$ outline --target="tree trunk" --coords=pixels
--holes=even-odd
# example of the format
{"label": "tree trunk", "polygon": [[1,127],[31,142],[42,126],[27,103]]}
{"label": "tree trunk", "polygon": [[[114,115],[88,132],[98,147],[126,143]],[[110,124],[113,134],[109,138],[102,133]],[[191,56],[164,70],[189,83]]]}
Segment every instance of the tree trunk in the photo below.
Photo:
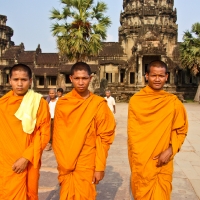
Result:
{"label": "tree trunk", "polygon": [[194,101],[200,102],[200,83],[199,83],[197,91],[195,96]]}

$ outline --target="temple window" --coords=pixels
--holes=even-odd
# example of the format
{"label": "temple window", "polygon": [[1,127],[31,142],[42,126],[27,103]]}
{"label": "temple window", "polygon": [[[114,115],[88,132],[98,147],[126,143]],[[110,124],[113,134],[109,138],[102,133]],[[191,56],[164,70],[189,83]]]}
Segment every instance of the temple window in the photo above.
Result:
{"label": "temple window", "polygon": [[134,84],[135,82],[135,73],[134,72],[130,72],[130,84]]}
{"label": "temple window", "polygon": [[6,84],[10,83],[9,82],[9,74],[6,74]]}
{"label": "temple window", "polygon": [[48,85],[55,86],[56,84],[57,77],[55,76],[49,76],[48,79]]}
{"label": "temple window", "polygon": [[71,83],[70,76],[70,74],[66,74],[65,77],[65,83],[67,84]]}
{"label": "temple window", "polygon": [[125,69],[121,69],[120,72],[120,83],[123,83],[124,82],[125,74]]}
{"label": "temple window", "polygon": [[106,78],[108,81],[108,83],[112,83],[112,73],[106,73]]}
{"label": "temple window", "polygon": [[169,84],[170,84],[170,72],[168,72],[168,78],[166,83]]}
{"label": "temple window", "polygon": [[39,86],[43,86],[44,84],[44,78],[45,77],[42,76],[38,77],[38,84]]}

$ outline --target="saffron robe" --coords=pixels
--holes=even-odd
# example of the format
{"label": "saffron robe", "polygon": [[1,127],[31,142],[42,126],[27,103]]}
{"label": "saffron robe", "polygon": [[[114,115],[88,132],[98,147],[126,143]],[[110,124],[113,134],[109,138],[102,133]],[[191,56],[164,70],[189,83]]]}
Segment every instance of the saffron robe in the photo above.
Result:
{"label": "saffron robe", "polygon": [[112,113],[108,107],[105,99],[91,93],[87,99],[83,99],[74,89],[69,93],[59,99],[56,105],[54,121],[53,144],[53,148],[58,164],[59,177],[58,178],[61,186],[60,195],[60,200],[94,200],[96,195],[95,186],[92,182],[94,171],[104,171],[109,148],[113,141],[114,137],[115,121]]}
{"label": "saffron robe", "polygon": [[[30,134],[25,133],[22,128],[22,122],[18,119],[14,115],[18,109],[22,101],[23,96],[14,96],[13,91],[10,91],[0,99],[0,134],[1,132],[0,141],[0,200],[38,200],[38,185],[40,162],[42,151],[45,147],[49,140],[50,136],[50,116],[49,112],[48,103],[43,99],[41,99],[39,107],[37,114],[37,120],[34,132]],[[21,157],[23,157],[29,160],[28,166],[23,172],[19,174],[15,173],[12,169],[13,164]]]}
{"label": "saffron robe", "polygon": [[[128,148],[129,160],[131,171],[131,185],[132,193],[135,199],[136,200],[169,200],[172,188],[171,184],[172,180],[173,166],[173,157],[179,151],[181,146],[185,139],[188,127],[186,112],[183,105],[175,95],[166,92],[162,90],[160,91],[155,91],[148,86],[137,93],[130,99],[128,113]],[[169,163],[161,167],[156,167],[158,160],[153,160],[153,158],[168,148],[171,143],[173,150],[173,155]]]}

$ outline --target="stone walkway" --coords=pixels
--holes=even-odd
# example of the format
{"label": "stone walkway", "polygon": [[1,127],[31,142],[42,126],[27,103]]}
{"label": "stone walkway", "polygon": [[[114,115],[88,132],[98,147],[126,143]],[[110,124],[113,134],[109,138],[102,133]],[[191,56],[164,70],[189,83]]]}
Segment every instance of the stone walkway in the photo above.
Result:
{"label": "stone walkway", "polygon": [[[189,132],[186,140],[180,152],[175,156],[175,165],[173,183],[172,200],[196,200],[200,199],[200,104],[196,103],[184,103],[188,113],[189,123]],[[97,200],[130,200],[129,180],[130,174],[127,155],[127,138],[126,134],[127,120],[127,109],[128,105],[125,103],[117,104],[117,112],[116,116],[117,124],[116,135],[115,140],[109,152],[109,157],[108,157],[106,173],[104,180],[97,186],[98,195]],[[56,162],[52,151],[43,153],[41,173],[39,187],[39,200],[59,200],[59,188],[57,180],[57,175]]]}

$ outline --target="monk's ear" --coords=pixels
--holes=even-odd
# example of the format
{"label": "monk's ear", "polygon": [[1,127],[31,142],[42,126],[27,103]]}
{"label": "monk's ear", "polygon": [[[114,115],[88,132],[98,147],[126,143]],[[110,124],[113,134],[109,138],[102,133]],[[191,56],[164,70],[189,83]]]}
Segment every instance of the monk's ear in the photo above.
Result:
{"label": "monk's ear", "polygon": [[168,79],[169,74],[167,72],[166,74],[166,82]]}
{"label": "monk's ear", "polygon": [[145,77],[146,81],[148,81],[149,74],[147,73],[146,72]]}
{"label": "monk's ear", "polygon": [[71,83],[72,81],[72,75],[69,76]]}
{"label": "monk's ear", "polygon": [[33,81],[32,77],[30,80],[30,87],[32,85]]}
{"label": "monk's ear", "polygon": [[11,86],[11,77],[9,75],[9,83]]}

